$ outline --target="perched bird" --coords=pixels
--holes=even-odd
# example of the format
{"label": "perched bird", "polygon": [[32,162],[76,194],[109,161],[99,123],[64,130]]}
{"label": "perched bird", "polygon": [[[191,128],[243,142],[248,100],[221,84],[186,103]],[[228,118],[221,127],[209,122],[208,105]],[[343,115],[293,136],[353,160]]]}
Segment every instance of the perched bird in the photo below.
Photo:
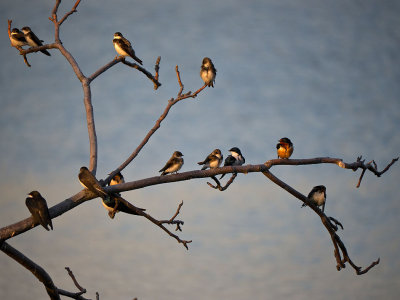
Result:
{"label": "perched bird", "polygon": [[[102,203],[105,208],[107,209],[109,217],[112,219],[114,218],[115,214],[119,212],[119,211],[134,215],[139,215],[136,211],[127,206],[124,202],[125,200],[117,194],[114,194],[109,197],[102,199]],[[146,210],[142,208],[138,208],[139,210],[144,211]]]}
{"label": "perched bird", "polygon": [[[42,45],[43,40],[41,40],[31,31],[30,27],[24,27],[21,29],[24,34],[26,40],[29,46],[34,47],[42,46],[43,44]],[[52,56],[51,55],[46,49],[42,50],[41,51],[41,52],[48,56]]]}
{"label": "perched bird", "polygon": [[[313,187],[309,194],[308,195],[308,199],[314,203],[317,207],[322,206],[322,212],[324,212],[325,205],[326,201],[326,187],[323,185],[320,185]],[[307,206],[307,204],[303,203],[302,206],[303,207]]]}
{"label": "perched bird", "polygon": [[111,186],[112,185],[116,185],[121,183],[125,183],[125,181],[123,175],[122,176],[121,172],[117,172],[119,173],[115,174],[111,180],[109,185]]}
{"label": "perched bird", "polygon": [[132,47],[130,42],[125,38],[123,36],[120,32],[116,32],[114,35],[113,42],[115,49],[119,55],[120,55],[124,57],[129,56],[139,63],[141,65],[142,65],[142,61],[135,55],[135,52]]}
{"label": "perched bird", "polygon": [[91,191],[99,196],[103,199],[109,198],[109,196],[104,190],[101,186],[97,179],[95,177],[87,168],[87,167],[84,166],[80,168],[80,172],[79,173],[78,178],[82,186]]}
{"label": "perched bird", "polygon": [[213,168],[218,168],[222,162],[223,161],[223,157],[221,153],[220,149],[215,149],[212,153],[208,155],[204,161],[200,162],[198,162],[198,165],[204,165],[201,170],[204,170],[208,168],[212,169]]}
{"label": "perched bird", "polygon": [[18,29],[17,28],[13,28],[11,32],[10,40],[13,47],[20,48],[23,46],[27,45],[28,43],[26,39],[24,34]]}
{"label": "perched bird", "polygon": [[200,75],[206,86],[207,85],[209,87],[214,87],[213,83],[214,85],[217,70],[215,68],[210,58],[206,57],[205,57],[202,62],[200,73]]}
{"label": "perched bird", "polygon": [[165,165],[159,172],[162,172],[161,176],[171,173],[172,173],[176,172],[180,170],[184,162],[183,157],[182,159],[183,154],[179,151],[175,151],[171,157],[167,162]]}
{"label": "perched bird", "polygon": [[286,137],[280,139],[278,144],[276,145],[278,158],[287,159],[292,155],[294,148],[294,147],[290,139]]}
{"label": "perched bird", "polygon": [[28,194],[28,196],[25,201],[26,205],[31,213],[34,221],[34,223],[40,223],[48,232],[49,230],[48,225],[53,230],[52,220],[51,220],[48,208],[46,201],[41,195],[38,191],[33,191]]}
{"label": "perched bird", "polygon": [[[245,162],[245,158],[243,157],[241,152],[239,148],[235,147],[234,147],[229,150],[231,154],[225,159],[224,166],[239,166],[244,164]],[[226,175],[224,174],[222,174],[220,178],[221,179]]]}

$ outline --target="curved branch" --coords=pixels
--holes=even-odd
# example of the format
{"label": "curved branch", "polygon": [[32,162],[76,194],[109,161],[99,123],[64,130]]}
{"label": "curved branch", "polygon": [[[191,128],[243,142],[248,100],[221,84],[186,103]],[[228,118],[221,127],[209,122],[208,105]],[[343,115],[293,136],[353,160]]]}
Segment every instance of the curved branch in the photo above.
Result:
{"label": "curved branch", "polygon": [[[369,271],[373,267],[379,263],[379,259],[371,263],[368,267],[363,270],[352,262],[349,256],[346,248],[344,244],[336,233],[337,228],[334,227],[327,216],[320,209],[310,202],[309,202],[308,198],[290,186],[285,183],[275,176],[269,171],[264,171],[263,174],[269,179],[292,195],[305,203],[307,203],[314,212],[320,217],[323,224],[325,226],[331,237],[332,242],[334,246],[335,250],[334,252],[337,263],[337,270],[340,270],[345,267],[345,263],[349,262],[351,266],[355,269],[357,275],[363,274]],[[340,249],[343,255],[343,259],[341,260]]]}
{"label": "curved branch", "polygon": [[60,298],[57,287],[54,284],[50,276],[42,267],[38,265],[16,249],[14,248],[4,241],[0,241],[0,250],[16,261],[31,272],[39,281],[43,283],[50,298],[51,299],[55,299],[60,300]]}

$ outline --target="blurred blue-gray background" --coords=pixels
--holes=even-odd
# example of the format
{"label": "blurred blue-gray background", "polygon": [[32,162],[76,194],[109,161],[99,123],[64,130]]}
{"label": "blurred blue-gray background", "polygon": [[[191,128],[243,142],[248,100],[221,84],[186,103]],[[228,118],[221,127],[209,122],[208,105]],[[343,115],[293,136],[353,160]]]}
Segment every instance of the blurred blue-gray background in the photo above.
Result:
{"label": "blurred blue-gray background", "polygon": [[[185,91],[194,91],[202,86],[199,71],[203,56],[211,57],[218,71],[214,90],[208,87],[195,99],[188,99],[174,106],[164,123],[137,158],[123,173],[128,181],[155,176],[175,149],[184,153],[185,163],[181,171],[198,169],[197,163],[218,146],[225,156],[233,145],[241,149],[248,163],[257,164],[276,157],[275,146],[279,138],[288,136],[295,145],[293,158],[338,157],[351,163],[361,154],[368,161],[374,159],[381,169],[400,153],[400,1],[313,0],[223,1],[99,0],[81,2],[77,11],[61,27],[61,40],[79,64],[84,74],[89,75],[113,59],[116,54],[112,44],[113,33],[120,30],[132,43],[137,55],[152,73],[157,56],[161,56],[160,89],[155,92],[151,82],[141,73],[122,64],[116,65],[92,83],[92,95],[99,148],[98,177],[103,178],[124,161],[140,142],[165,108],[168,100],[179,92],[174,66],[179,66]],[[180,237],[193,240],[188,251],[145,219],[119,214],[111,221],[97,198],[53,220],[54,231],[48,233],[40,226],[8,242],[47,270],[59,288],[76,290],[63,267],[69,266],[93,299],[97,290],[101,299],[326,299],[397,299],[400,290],[399,165],[395,164],[381,179],[367,172],[359,189],[355,188],[360,174],[331,165],[275,167],[270,171],[306,195],[314,185],[326,184],[328,197],[325,212],[343,222],[344,230],[339,233],[356,265],[365,266],[380,257],[381,263],[364,276],[357,276],[350,266],[340,272],[336,270],[331,240],[318,217],[309,209],[300,208],[300,202],[259,174],[239,175],[232,186],[223,193],[208,188],[206,179],[156,186],[123,194],[126,198],[160,219],[170,218],[181,200],[185,201],[179,217],[185,221]],[[5,0],[0,3],[1,37],[0,182],[1,192],[0,227],[5,226],[30,216],[25,204],[26,194],[37,188],[52,206],[81,190],[77,177],[80,166],[88,164],[88,138],[81,85],[63,55],[52,49],[50,58],[40,53],[28,55],[32,68],[27,68],[7,37],[7,19],[13,19],[13,27],[29,26],[45,42],[54,41],[54,28],[49,19],[54,1],[33,1]],[[30,273],[5,255],[0,254],[0,299],[42,299],[47,297],[45,289]],[[74,1],[62,1],[59,16],[71,9]]]}

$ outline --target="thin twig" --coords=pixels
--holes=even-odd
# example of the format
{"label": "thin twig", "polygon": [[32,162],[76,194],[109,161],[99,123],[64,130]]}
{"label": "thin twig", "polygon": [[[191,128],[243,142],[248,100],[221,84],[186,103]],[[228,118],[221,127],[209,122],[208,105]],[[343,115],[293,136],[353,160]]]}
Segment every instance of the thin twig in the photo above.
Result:
{"label": "thin twig", "polygon": [[225,191],[231,184],[233,182],[237,175],[237,173],[233,173],[231,177],[223,187],[221,186],[220,181],[215,177],[217,176],[211,176],[211,178],[215,181],[217,185],[215,186],[213,185],[209,182],[206,183],[211,187],[215,189],[217,189],[221,191]]}
{"label": "thin twig", "polygon": [[75,4],[71,10],[72,11],[67,12],[64,16],[58,23],[60,25],[71,15],[76,12],[77,12],[77,7],[79,4],[81,0],[77,0]]}
{"label": "thin twig", "polygon": [[84,288],[80,286],[75,277],[73,273],[70,269],[69,267],[65,267],[66,271],[67,269],[68,274],[71,278],[73,281],[75,285],[79,290],[79,291],[84,293],[86,292],[86,288],[85,290]]}
{"label": "thin twig", "polygon": [[[144,217],[159,227],[169,235],[174,238],[179,242],[177,243],[182,243],[184,247],[188,250],[188,244],[192,242],[193,241],[184,240],[180,239],[179,236],[176,235],[171,232],[164,226],[162,222],[156,219],[150,215],[133,205],[129,202],[121,197],[118,199],[125,205],[136,212],[137,214],[142,216]],[[175,222],[177,221],[172,221]]]}
{"label": "thin twig", "polygon": [[[157,82],[159,81],[159,71],[160,67],[159,67],[161,59],[161,56],[159,56],[156,61],[155,68],[155,75],[154,77]],[[159,86],[160,85],[154,84],[154,90],[157,90]]]}
{"label": "thin twig", "polygon": [[154,85],[158,87],[161,86],[161,82],[160,84],[151,73],[141,66],[135,63],[130,62],[126,60],[124,58],[120,61],[122,61],[122,63],[126,65],[136,69],[143,73],[144,74],[152,81]]}

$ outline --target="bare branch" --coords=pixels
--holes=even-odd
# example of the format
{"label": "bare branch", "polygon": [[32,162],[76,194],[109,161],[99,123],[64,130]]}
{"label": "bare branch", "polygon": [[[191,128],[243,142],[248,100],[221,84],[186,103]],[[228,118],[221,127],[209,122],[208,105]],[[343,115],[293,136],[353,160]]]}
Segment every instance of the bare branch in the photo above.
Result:
{"label": "bare branch", "polygon": [[175,230],[176,231],[182,231],[181,226],[182,225],[183,227],[184,223],[184,222],[179,220],[175,220],[175,219],[178,215],[180,212],[180,210],[183,205],[183,200],[179,205],[176,212],[173,217],[172,217],[168,220],[160,220],[159,222],[163,224],[176,224],[177,226]]}
{"label": "bare branch", "polygon": [[70,269],[69,267],[65,267],[66,271],[67,269],[68,275],[69,275],[80,292],[86,293],[86,289],[82,288],[77,281],[73,273]]}
{"label": "bare branch", "polygon": [[224,187],[221,186],[220,182],[215,176],[211,176],[211,178],[215,181],[217,185],[215,186],[213,185],[209,182],[207,182],[208,185],[213,188],[222,191],[226,190],[234,180],[236,178],[237,174],[238,173],[233,173],[230,179],[229,179]]}
{"label": "bare branch", "polygon": [[114,59],[107,64],[100,68],[98,70],[88,77],[88,79],[89,83],[90,83],[100,75],[106,71],[110,68],[123,60],[123,56],[122,58],[121,56]]}
{"label": "bare branch", "polygon": [[[159,78],[159,65],[161,60],[161,56],[159,56],[156,61],[155,68],[155,75],[154,77],[157,82],[158,82]],[[160,85],[154,84],[154,90],[157,90],[159,86]]]}
{"label": "bare branch", "polygon": [[60,298],[57,287],[54,284],[50,276],[42,267],[38,265],[16,249],[11,246],[3,240],[0,240],[0,250],[2,251],[17,262],[30,271],[39,281],[43,283],[50,298],[51,299],[55,299],[59,300]]}
{"label": "bare branch", "polygon": [[[326,216],[319,208],[309,201],[307,197],[303,195],[293,188],[285,183],[275,176],[269,171],[266,171],[262,173],[273,182],[297,198],[304,202],[309,204],[309,206],[315,213],[319,215],[324,226],[325,226],[331,237],[332,242],[334,246],[335,250],[334,252],[337,263],[337,270],[340,270],[345,267],[345,262],[349,262],[349,263],[355,270],[358,275],[368,272],[371,268],[379,263],[379,259],[371,264],[370,266],[363,270],[352,262],[349,256],[346,248],[340,238],[336,233],[337,229],[337,226],[332,226],[333,224],[329,221],[333,220],[342,225],[333,218],[331,219]],[[341,259],[340,250],[343,255],[343,259]]]}
{"label": "bare branch", "polygon": [[75,4],[71,10],[72,11],[70,11],[64,15],[64,17],[57,23],[60,25],[71,15],[75,12],[77,12],[77,7],[79,4],[81,0],[77,0]]}
{"label": "bare branch", "polygon": [[[167,183],[190,180],[196,178],[203,178],[210,177],[222,174],[233,173],[243,173],[264,172],[269,170],[272,166],[279,165],[295,165],[326,164],[334,164],[339,165],[343,168],[352,169],[356,166],[361,168],[360,163],[344,163],[341,159],[325,157],[326,158],[296,159],[298,160],[284,159],[277,159],[268,161],[264,164],[255,165],[229,166],[207,170],[197,170],[162,176],[157,176],[111,186],[103,187],[107,193],[119,193],[151,186]],[[54,218],[70,210],[84,202],[97,197],[98,196],[85,189],[75,195],[57,204],[49,209],[51,218]],[[0,238],[5,240],[13,237],[31,229],[34,225],[31,217],[0,229]],[[308,199],[304,198],[302,201],[308,204]]]}
{"label": "bare branch", "polygon": [[[110,175],[104,180],[105,184],[109,183],[112,177],[117,173],[123,170],[131,161],[135,159],[142,149],[147,143],[153,134],[159,129],[162,122],[168,114],[172,106],[173,106],[180,101],[189,98],[195,98],[202,89],[199,89],[196,93],[192,94],[191,92],[184,94],[178,94],[178,97],[170,99],[164,111],[155,124],[150,130],[142,141],[139,145],[127,159],[117,169],[110,173]],[[176,66],[177,75],[179,80],[180,80],[179,72]],[[182,84],[180,81],[181,89],[184,89]]]}
{"label": "bare branch", "polygon": [[157,82],[159,81],[155,79],[151,73],[146,70],[146,69],[139,65],[135,63],[131,63],[131,62],[125,60],[125,58],[123,58],[122,61],[122,63],[126,65],[136,69],[140,71],[144,74],[152,81],[154,85],[158,87],[161,86],[161,83]]}
{"label": "bare branch", "polygon": [[[119,196],[118,200],[120,201],[128,207],[133,210],[139,215],[143,216],[144,217],[159,227],[169,235],[174,238],[179,242],[177,243],[182,243],[184,247],[188,250],[188,244],[192,242],[191,240],[189,241],[180,239],[179,236],[176,235],[171,232],[164,226],[162,221],[160,221],[156,219],[150,215],[139,209],[126,200]],[[171,222],[167,221],[168,222],[164,222],[164,223],[173,224],[178,224],[176,220]],[[182,224],[184,223],[180,221]]]}

